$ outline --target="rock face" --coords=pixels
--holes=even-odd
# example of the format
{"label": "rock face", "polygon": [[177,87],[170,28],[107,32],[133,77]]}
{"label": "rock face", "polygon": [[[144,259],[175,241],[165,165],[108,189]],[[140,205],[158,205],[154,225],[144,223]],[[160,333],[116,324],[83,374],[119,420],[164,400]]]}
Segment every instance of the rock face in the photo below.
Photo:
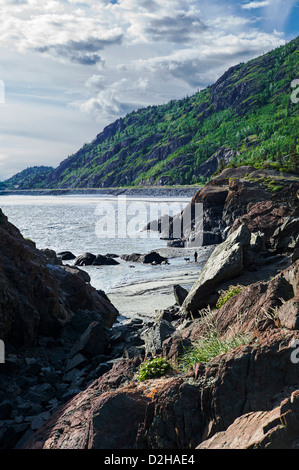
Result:
{"label": "rock face", "polygon": [[[278,226],[283,222],[285,217],[294,216],[298,203],[297,192],[299,188],[299,184],[294,177],[271,170],[258,170],[249,166],[234,168],[228,168],[214,178],[196,193],[192,199],[191,205],[203,204],[203,218],[197,225],[195,220],[191,223],[192,229],[186,229],[182,236],[182,240],[188,245],[195,237],[197,232],[202,231],[202,239],[203,245],[217,244],[226,239],[231,230],[236,230],[242,223],[252,232],[262,231],[269,238]],[[283,188],[274,195],[271,191],[271,187],[267,182],[271,179]],[[184,212],[180,216],[184,216]]]}
{"label": "rock face", "polygon": [[111,326],[114,322],[118,313],[111,303],[102,298],[92,286],[85,281],[79,271],[70,272],[68,268],[54,264],[50,265],[44,253],[36,249],[32,242],[24,240],[18,229],[8,222],[7,218],[1,212],[0,227],[0,276],[1,280],[0,301],[0,323],[1,339],[11,344],[33,344],[37,339],[38,335],[51,336],[57,336],[61,330],[69,321],[72,315],[80,309],[96,311],[103,315],[107,325]]}
{"label": "rock face", "polygon": [[[188,376],[166,377],[156,380],[150,380],[144,385],[133,380],[134,372],[129,381],[117,382],[117,389],[113,388],[116,371],[113,369],[91,385],[88,389],[76,396],[55,414],[25,445],[26,449],[51,448],[108,448],[179,449],[195,448],[218,432],[224,431],[239,417],[248,413],[271,411],[280,396],[280,401],[287,396],[285,390],[292,388],[296,390],[299,377],[297,364],[293,364],[290,359],[290,346],[294,340],[298,338],[298,333],[277,331],[271,334],[266,334],[255,344],[240,347],[214,359],[208,365],[199,364]],[[126,380],[132,367],[132,361],[127,361],[126,366],[122,363],[123,370],[127,368],[126,374],[118,375],[119,379]],[[119,423],[129,419],[129,436]],[[127,416],[130,412],[132,419]]]}
{"label": "rock face", "polygon": [[57,334],[61,327],[68,322],[70,315],[62,301],[62,296],[57,279],[47,270],[47,259],[35,247],[33,243],[23,239],[18,229],[8,222],[6,217],[0,212],[0,276],[1,280],[0,301],[0,323],[1,339],[17,344],[34,342],[38,333],[50,335]]}
{"label": "rock face", "polygon": [[247,413],[236,419],[232,425],[225,431],[218,433],[198,446],[197,449],[295,449],[299,449],[299,439],[297,438],[299,430],[299,390],[293,391],[290,397],[283,400],[279,406],[270,411],[263,411]]}
{"label": "rock face", "polygon": [[249,245],[251,236],[245,226],[241,226],[238,230],[229,236],[227,240],[218,246],[213,252],[200,274],[199,278],[192,287],[188,295],[184,301],[182,307],[186,314],[197,314],[200,309],[207,305],[209,297],[213,294],[216,288],[222,282],[228,279],[231,279],[242,273],[244,268],[243,257],[243,249]]}

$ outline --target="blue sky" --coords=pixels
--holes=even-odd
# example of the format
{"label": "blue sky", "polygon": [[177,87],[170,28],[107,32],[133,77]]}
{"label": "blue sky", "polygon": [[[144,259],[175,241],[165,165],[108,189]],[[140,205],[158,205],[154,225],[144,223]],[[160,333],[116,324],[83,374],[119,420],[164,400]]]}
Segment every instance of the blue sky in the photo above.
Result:
{"label": "blue sky", "polygon": [[5,103],[0,104],[0,181],[29,166],[40,165],[56,166],[65,158],[93,139],[106,125],[134,109],[153,104],[159,104],[194,93],[212,83],[230,66],[243,62],[286,43],[298,35],[299,2],[295,0],[117,0],[1,0],[0,49],[0,78],[5,84]]}

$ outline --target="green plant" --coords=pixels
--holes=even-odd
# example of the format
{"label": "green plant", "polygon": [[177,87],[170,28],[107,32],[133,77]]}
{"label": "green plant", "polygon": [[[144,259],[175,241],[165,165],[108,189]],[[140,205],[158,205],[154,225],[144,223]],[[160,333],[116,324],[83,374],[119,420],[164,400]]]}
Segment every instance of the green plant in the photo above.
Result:
{"label": "green plant", "polygon": [[197,363],[202,362],[207,362],[219,355],[227,352],[232,349],[244,344],[248,344],[251,339],[249,335],[243,334],[239,334],[235,335],[232,339],[225,340],[221,340],[216,329],[210,331],[191,346],[179,359],[179,364],[180,368],[186,371]]}
{"label": "green plant", "polygon": [[139,381],[143,381],[151,378],[155,378],[160,377],[164,375],[169,371],[173,368],[172,367],[170,363],[164,359],[162,358],[153,358],[153,359],[145,361],[139,368],[139,372],[137,377]]}
{"label": "green plant", "polygon": [[234,286],[230,286],[228,290],[224,291],[223,291],[218,300],[216,305],[217,309],[218,309],[224,305],[228,300],[236,295],[241,292],[244,288],[245,287],[241,285],[238,285]]}

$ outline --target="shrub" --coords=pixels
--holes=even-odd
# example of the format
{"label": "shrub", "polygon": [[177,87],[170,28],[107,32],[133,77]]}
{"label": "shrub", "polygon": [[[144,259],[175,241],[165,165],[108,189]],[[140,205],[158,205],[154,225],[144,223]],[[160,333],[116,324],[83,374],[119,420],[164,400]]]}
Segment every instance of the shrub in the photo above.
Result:
{"label": "shrub", "polygon": [[162,358],[155,358],[145,362],[140,366],[139,370],[138,377],[137,377],[139,381],[143,381],[151,378],[155,378],[160,377],[164,375],[169,371],[173,368],[172,367],[170,363],[164,359]]}
{"label": "shrub", "polygon": [[245,287],[241,285],[238,285],[234,286],[230,286],[228,290],[222,292],[217,302],[216,307],[218,309],[224,305],[228,300],[236,295],[241,292],[244,288]]}

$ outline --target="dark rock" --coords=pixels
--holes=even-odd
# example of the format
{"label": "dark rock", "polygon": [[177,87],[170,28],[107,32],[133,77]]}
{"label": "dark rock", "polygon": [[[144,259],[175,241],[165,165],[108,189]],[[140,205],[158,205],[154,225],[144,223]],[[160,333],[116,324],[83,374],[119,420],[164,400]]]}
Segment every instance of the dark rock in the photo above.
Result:
{"label": "dark rock", "polygon": [[109,257],[98,254],[94,260],[92,264],[92,265],[96,266],[107,265],[119,265],[119,261],[118,263],[113,257]]}
{"label": "dark rock", "polygon": [[56,265],[62,265],[61,259],[58,257],[57,256],[55,251],[47,248],[46,249],[42,249],[40,250],[41,252],[44,256],[47,262]]}
{"label": "dark rock", "polygon": [[12,404],[9,400],[5,400],[1,403],[0,404],[0,420],[5,420],[10,418],[11,417],[12,409]]}
{"label": "dark rock", "polygon": [[147,356],[150,355],[154,356],[159,355],[162,351],[162,344],[166,338],[172,335],[175,331],[175,327],[169,322],[165,320],[161,320],[153,325],[153,327],[147,329],[142,333],[141,337],[145,344],[145,352]]}
{"label": "dark rock", "polygon": [[51,269],[51,271],[57,280],[59,280],[60,287],[64,294],[64,303],[70,312],[79,313],[82,311],[98,312],[104,320],[107,327],[111,327],[115,321],[118,315],[118,310],[113,306],[111,302],[106,300],[103,296],[99,295],[96,289],[82,279],[81,273],[76,274],[74,273],[70,273],[68,267],[64,266],[63,267],[56,266]]}
{"label": "dark rock", "polygon": [[87,252],[75,258],[74,262],[73,263],[74,266],[88,266],[92,265],[96,258],[96,255],[95,255],[91,253]]}
{"label": "dark rock", "polygon": [[138,253],[133,253],[131,254],[125,254],[121,255],[121,259],[126,260],[124,261],[135,262],[139,262],[140,258],[142,255]]}
{"label": "dark rock", "polygon": [[73,260],[77,258],[76,257],[72,252],[68,251],[57,252],[57,257],[63,261],[69,260]]}
{"label": "dark rock", "polygon": [[67,362],[65,368],[65,372],[67,372],[75,368],[77,368],[81,367],[87,363],[88,361],[86,357],[80,353],[76,353],[74,356],[67,360]]}
{"label": "dark rock", "polygon": [[142,263],[147,264],[153,263],[160,264],[165,261],[167,261],[167,258],[164,257],[155,252],[151,252],[142,256],[141,261]]}
{"label": "dark rock", "polygon": [[174,296],[177,304],[180,306],[182,305],[188,294],[188,291],[181,286],[179,285],[174,285]]}
{"label": "dark rock", "polygon": [[286,216],[288,216],[292,211],[291,207],[287,206],[282,206],[270,200],[264,200],[262,201],[251,205],[247,213],[238,218],[234,221],[232,230],[235,231],[242,223],[246,226],[250,232],[254,233],[261,232],[264,234],[266,246],[271,247],[270,238],[278,227],[282,224]]}
{"label": "dark rock", "polygon": [[134,253],[130,255],[121,255],[121,258],[125,260],[125,261],[136,262],[140,262],[146,264],[150,264],[154,263],[156,264],[160,264],[163,262],[167,261],[167,258],[163,257],[164,256],[158,255],[160,254],[154,251],[153,251],[146,254],[141,255],[143,254]]}
{"label": "dark rock", "polygon": [[79,340],[73,347],[70,353],[70,358],[72,358],[79,353],[83,354],[88,357],[91,358],[105,353],[109,343],[109,338],[108,333],[106,329],[101,322],[92,322],[83,334]]}
{"label": "dark rock", "polygon": [[178,240],[171,240],[167,242],[167,246],[170,247],[176,247],[183,248],[185,245],[185,241],[180,239],[176,239]]}
{"label": "dark rock", "polygon": [[299,248],[296,248],[294,251],[294,252],[291,259],[292,263],[293,263],[299,259]]}
{"label": "dark rock", "polygon": [[30,387],[27,393],[25,394],[24,399],[27,400],[31,401],[31,402],[43,405],[47,404],[48,401],[55,397],[56,393],[55,388],[49,384],[45,383],[41,384],[40,384]]}

